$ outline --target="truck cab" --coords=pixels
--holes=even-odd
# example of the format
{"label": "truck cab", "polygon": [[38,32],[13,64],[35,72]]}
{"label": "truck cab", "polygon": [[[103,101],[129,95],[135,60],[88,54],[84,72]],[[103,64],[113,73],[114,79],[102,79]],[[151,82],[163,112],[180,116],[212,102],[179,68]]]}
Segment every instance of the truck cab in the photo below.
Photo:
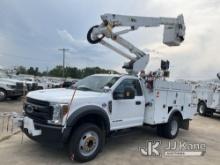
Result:
{"label": "truck cab", "polygon": [[186,84],[171,84],[162,80],[155,81],[153,89],[147,89],[145,83],[141,78],[132,75],[104,74],[97,74],[87,77],[77,82],[73,88],[67,88],[40,90],[28,93],[24,105],[24,118],[22,121],[22,129],[28,137],[39,142],[49,144],[51,143],[68,145],[70,156],[79,161],[87,161],[92,159],[96,156],[103,146],[105,140],[113,131],[134,127],[138,127],[146,125],[156,126],[158,131],[158,135],[171,139],[176,137],[180,128],[188,129],[190,120],[194,114],[192,100],[192,92],[190,86]]}
{"label": "truck cab", "polygon": [[0,101],[4,101],[6,98],[10,98],[15,99],[21,96],[26,92],[26,88],[23,83],[24,82],[14,79],[10,78],[5,72],[6,71],[0,70]]}

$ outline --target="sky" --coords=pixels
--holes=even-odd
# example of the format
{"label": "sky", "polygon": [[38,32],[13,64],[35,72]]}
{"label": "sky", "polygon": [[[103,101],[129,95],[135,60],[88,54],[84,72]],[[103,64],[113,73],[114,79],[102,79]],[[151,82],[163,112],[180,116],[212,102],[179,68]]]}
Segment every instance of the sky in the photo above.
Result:
{"label": "sky", "polygon": [[126,59],[99,44],[93,46],[87,42],[86,37],[88,30],[93,26],[101,23],[100,15],[107,13],[130,15],[136,16],[169,17],[176,17],[183,13],[186,26],[186,31],[185,40],[179,47],[168,47],[162,43],[163,33],[163,27],[151,28],[141,28],[136,31],[122,36],[146,52],[150,53],[150,61],[146,69],[146,71],[159,69],[161,59],[170,60],[170,66],[171,78],[176,79],[202,80],[215,78],[217,73],[220,72],[220,44],[220,0],[146,0],[91,0],[39,0],[35,1],[27,0],[23,0],[19,1],[15,0],[0,0],[0,66],[8,68],[21,65],[28,67],[38,67],[42,70],[50,69],[57,65],[62,65],[62,53],[57,49],[64,48],[68,48],[69,50],[66,55],[66,65],[73,67],[75,66],[80,68],[97,66],[108,69],[113,69],[120,72],[124,72],[121,68]]}

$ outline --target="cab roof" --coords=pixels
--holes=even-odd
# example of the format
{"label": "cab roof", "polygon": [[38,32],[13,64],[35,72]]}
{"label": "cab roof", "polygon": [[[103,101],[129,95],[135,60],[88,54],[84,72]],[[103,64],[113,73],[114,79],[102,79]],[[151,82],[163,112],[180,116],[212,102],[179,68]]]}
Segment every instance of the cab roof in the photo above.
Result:
{"label": "cab roof", "polygon": [[123,75],[119,74],[94,74],[90,76],[106,76],[106,77],[108,76],[111,77],[109,76],[114,77],[121,77]]}
{"label": "cab roof", "polygon": [[135,75],[125,74],[94,74],[90,76],[104,76],[108,77],[106,76],[117,77],[121,77],[125,76],[132,77],[137,77]]}

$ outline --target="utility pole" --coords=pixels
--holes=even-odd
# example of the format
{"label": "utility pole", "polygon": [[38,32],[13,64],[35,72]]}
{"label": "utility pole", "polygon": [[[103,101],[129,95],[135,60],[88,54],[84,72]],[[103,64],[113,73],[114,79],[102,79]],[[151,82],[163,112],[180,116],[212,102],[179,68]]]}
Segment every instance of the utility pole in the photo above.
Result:
{"label": "utility pole", "polygon": [[62,76],[64,79],[65,75],[65,52],[69,50],[70,49],[63,48],[62,49],[58,49],[58,50],[63,52],[63,67],[62,70],[63,68]]}

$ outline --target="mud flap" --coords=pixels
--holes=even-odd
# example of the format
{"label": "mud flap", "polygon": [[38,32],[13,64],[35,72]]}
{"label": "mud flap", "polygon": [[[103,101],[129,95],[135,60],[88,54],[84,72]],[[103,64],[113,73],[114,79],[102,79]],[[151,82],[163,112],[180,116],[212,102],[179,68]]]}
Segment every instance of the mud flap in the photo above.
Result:
{"label": "mud flap", "polygon": [[183,120],[180,126],[180,128],[187,130],[189,130],[189,119],[185,120]]}

